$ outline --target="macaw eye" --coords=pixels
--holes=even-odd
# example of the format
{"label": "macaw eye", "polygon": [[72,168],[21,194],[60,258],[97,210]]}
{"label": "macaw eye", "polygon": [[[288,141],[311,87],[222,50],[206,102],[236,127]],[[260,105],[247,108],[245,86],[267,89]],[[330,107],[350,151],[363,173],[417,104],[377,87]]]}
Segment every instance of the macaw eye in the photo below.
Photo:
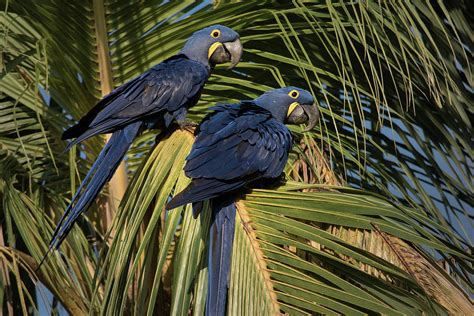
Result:
{"label": "macaw eye", "polygon": [[218,38],[220,35],[221,34],[220,30],[216,29],[215,29],[211,32],[211,36],[214,38]]}
{"label": "macaw eye", "polygon": [[300,93],[296,90],[292,90],[287,94],[294,99],[298,98],[299,94]]}

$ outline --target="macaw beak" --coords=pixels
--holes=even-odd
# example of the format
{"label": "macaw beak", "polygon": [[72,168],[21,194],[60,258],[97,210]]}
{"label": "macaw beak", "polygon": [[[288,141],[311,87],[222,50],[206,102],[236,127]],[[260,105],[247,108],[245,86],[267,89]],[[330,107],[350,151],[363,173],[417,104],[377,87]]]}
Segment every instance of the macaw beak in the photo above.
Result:
{"label": "macaw beak", "polygon": [[230,69],[234,68],[240,61],[243,51],[243,47],[239,38],[232,42],[227,42],[223,44],[226,50],[230,55],[230,60],[231,64],[228,69]]}
{"label": "macaw beak", "polygon": [[294,108],[287,118],[288,123],[297,124],[302,124],[304,123],[308,126],[302,131],[305,132],[309,131],[314,128],[317,123],[319,119],[319,111],[317,106],[315,103],[310,105],[306,104],[300,104]]}
{"label": "macaw beak", "polygon": [[219,43],[221,42],[214,42],[209,49],[208,56],[209,60],[213,65],[226,63],[230,62],[231,64],[229,68],[230,69],[234,68],[235,66],[240,60],[243,50],[242,43],[241,45],[240,39],[236,39],[235,41],[231,42]]}

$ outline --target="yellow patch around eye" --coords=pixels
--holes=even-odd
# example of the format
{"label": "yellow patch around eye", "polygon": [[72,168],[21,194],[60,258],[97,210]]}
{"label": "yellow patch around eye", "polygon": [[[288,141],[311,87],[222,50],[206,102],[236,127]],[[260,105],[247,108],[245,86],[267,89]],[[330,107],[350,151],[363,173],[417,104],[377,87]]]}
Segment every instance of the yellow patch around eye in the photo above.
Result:
{"label": "yellow patch around eye", "polygon": [[214,38],[218,38],[220,35],[221,34],[220,30],[216,29],[215,29],[211,32],[211,36]]}
{"label": "yellow patch around eye", "polygon": [[291,90],[288,94],[289,96],[295,99],[299,96],[299,92],[296,90]]}
{"label": "yellow patch around eye", "polygon": [[222,46],[222,43],[218,42],[214,42],[216,43],[213,43],[210,47],[208,51],[208,59],[209,59],[218,47]]}
{"label": "yellow patch around eye", "polygon": [[288,109],[287,116],[288,117],[289,117],[296,107],[300,105],[299,104],[298,102],[295,102],[291,103]]}

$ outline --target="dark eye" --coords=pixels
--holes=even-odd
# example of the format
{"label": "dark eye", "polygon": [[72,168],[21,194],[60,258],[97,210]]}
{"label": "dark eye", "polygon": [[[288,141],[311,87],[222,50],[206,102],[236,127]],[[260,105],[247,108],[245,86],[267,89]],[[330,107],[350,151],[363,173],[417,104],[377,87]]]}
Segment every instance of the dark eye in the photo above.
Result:
{"label": "dark eye", "polygon": [[218,38],[220,35],[220,30],[216,29],[211,32],[211,36],[214,38]]}
{"label": "dark eye", "polygon": [[299,96],[299,92],[296,90],[291,90],[288,94],[289,96],[295,99]]}

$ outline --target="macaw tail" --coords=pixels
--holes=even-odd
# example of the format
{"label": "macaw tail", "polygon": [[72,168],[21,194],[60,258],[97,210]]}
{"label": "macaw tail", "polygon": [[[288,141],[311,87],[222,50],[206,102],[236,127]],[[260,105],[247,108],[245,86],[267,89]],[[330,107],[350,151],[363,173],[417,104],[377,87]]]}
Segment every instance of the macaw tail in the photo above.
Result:
{"label": "macaw tail", "polygon": [[227,291],[229,283],[229,276],[234,236],[236,209],[234,201],[219,201],[213,200],[211,222],[209,239],[210,241],[208,263],[208,269],[209,275],[206,311],[206,315],[218,316],[225,315],[227,296]]}
{"label": "macaw tail", "polygon": [[38,270],[52,249],[57,249],[66,237],[69,232],[80,215],[87,210],[105,184],[109,181],[116,170],[137,134],[139,133],[142,122],[134,122],[119,130],[113,133],[110,139],[104,147],[84,179],[59,222],[53,234],[48,250],[41,261]]}

